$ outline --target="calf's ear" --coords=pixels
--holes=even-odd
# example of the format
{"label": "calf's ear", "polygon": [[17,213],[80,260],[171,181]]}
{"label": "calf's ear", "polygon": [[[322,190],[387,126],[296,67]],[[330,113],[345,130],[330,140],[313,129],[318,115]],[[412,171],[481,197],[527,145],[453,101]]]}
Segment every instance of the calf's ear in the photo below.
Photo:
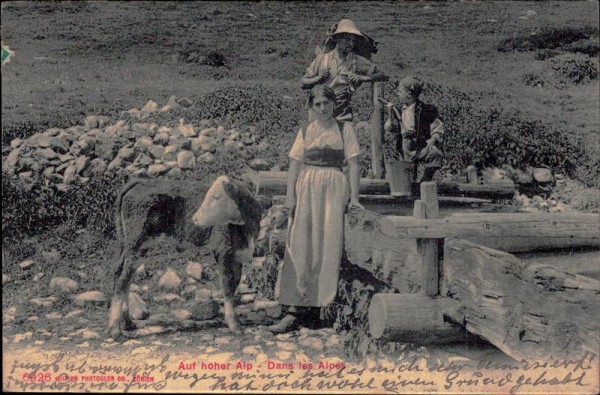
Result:
{"label": "calf's ear", "polygon": [[234,183],[230,182],[224,182],[223,184],[223,188],[229,197],[235,200],[236,200],[236,197],[238,190],[237,186]]}

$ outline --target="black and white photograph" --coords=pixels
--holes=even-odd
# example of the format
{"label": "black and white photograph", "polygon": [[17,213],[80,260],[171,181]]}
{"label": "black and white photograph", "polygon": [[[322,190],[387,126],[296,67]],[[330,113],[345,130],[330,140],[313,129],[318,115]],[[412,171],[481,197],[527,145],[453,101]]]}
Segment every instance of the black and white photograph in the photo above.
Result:
{"label": "black and white photograph", "polygon": [[59,392],[385,394],[413,393],[468,394],[597,394],[600,390],[600,64],[599,2],[581,1],[11,1],[1,2],[2,89],[2,388],[6,392]]}

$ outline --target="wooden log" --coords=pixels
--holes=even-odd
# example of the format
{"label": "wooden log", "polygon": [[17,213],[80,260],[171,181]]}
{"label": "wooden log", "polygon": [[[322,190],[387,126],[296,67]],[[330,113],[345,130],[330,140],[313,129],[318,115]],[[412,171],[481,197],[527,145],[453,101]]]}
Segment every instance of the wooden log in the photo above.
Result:
{"label": "wooden log", "polygon": [[[515,190],[514,185],[505,183],[495,183],[479,185],[464,183],[442,181],[437,183],[438,196],[457,196],[490,199],[513,199]],[[257,172],[246,173],[242,176],[252,181],[256,185],[256,194],[269,196],[278,195],[285,195],[287,187],[287,172],[281,171],[261,171]],[[361,178],[359,193],[367,195],[390,195],[389,183],[385,180],[365,178]],[[419,191],[419,183],[415,183],[412,190]]]}
{"label": "wooden log", "polygon": [[437,186],[436,182],[424,182],[420,184],[420,194],[421,200],[425,203],[426,211],[426,219],[434,219],[439,217],[439,206],[438,199]]}
{"label": "wooden log", "polygon": [[441,298],[435,299],[422,295],[394,294],[390,293],[386,294],[378,293],[373,296],[369,309],[368,317],[369,323],[369,331],[374,338],[383,338],[390,341],[398,341],[422,344],[447,344],[465,341],[467,335],[461,326],[453,323],[447,322],[448,318],[443,318],[458,315],[459,303],[451,299]]}
{"label": "wooden log", "polygon": [[372,151],[371,156],[371,168],[374,179],[381,179],[383,175],[383,133],[384,109],[382,104],[379,99],[384,96],[384,84],[379,82],[373,82],[372,87],[373,111],[371,119],[371,147]]}
{"label": "wooden log", "polygon": [[496,237],[509,237],[536,238],[541,237],[553,239],[576,238],[586,241],[586,245],[599,245],[600,237],[600,215],[596,214],[568,213],[551,214],[547,213],[476,213],[452,215],[445,218],[426,220],[400,216],[387,216],[382,220],[381,227],[383,233],[392,237],[401,238]]}
{"label": "wooden log", "polygon": [[600,308],[600,281],[566,272],[544,265],[530,265],[512,255],[457,239],[446,239],[444,251],[444,279],[441,294],[459,301],[463,308],[455,319],[463,319],[466,330],[487,340],[508,355],[518,360],[524,358],[531,361],[552,356],[560,358],[598,352],[600,324],[596,316]]}

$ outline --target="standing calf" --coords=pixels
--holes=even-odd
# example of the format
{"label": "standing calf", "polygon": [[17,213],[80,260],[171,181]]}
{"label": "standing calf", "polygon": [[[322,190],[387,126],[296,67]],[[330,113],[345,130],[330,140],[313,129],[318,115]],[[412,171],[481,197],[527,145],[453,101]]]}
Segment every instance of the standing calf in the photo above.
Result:
{"label": "standing calf", "polygon": [[188,242],[200,247],[208,241],[216,261],[224,295],[224,314],[226,323],[231,330],[238,331],[239,325],[234,311],[233,296],[241,278],[242,264],[252,259],[255,241],[259,232],[262,208],[245,183],[220,175],[208,189],[207,184],[187,180],[183,181],[161,179],[132,181],[123,188],[117,200],[116,228],[121,247],[120,256],[115,268],[114,292],[111,303],[108,325],[111,336],[115,339],[121,338],[123,329],[129,330],[134,329],[135,325],[129,316],[127,297],[132,276],[135,271],[134,260],[139,252],[158,235],[169,235],[181,246]]}

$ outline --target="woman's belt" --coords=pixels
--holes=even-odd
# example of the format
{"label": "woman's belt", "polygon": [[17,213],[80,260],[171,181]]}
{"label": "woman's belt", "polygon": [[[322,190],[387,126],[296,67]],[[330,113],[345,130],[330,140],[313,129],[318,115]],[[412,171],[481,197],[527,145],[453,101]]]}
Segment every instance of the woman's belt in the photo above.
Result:
{"label": "woman's belt", "polygon": [[341,150],[336,150],[328,148],[322,149],[315,149],[307,150],[305,157],[304,164],[307,165],[323,167],[341,168],[345,166],[345,161],[344,152]]}

